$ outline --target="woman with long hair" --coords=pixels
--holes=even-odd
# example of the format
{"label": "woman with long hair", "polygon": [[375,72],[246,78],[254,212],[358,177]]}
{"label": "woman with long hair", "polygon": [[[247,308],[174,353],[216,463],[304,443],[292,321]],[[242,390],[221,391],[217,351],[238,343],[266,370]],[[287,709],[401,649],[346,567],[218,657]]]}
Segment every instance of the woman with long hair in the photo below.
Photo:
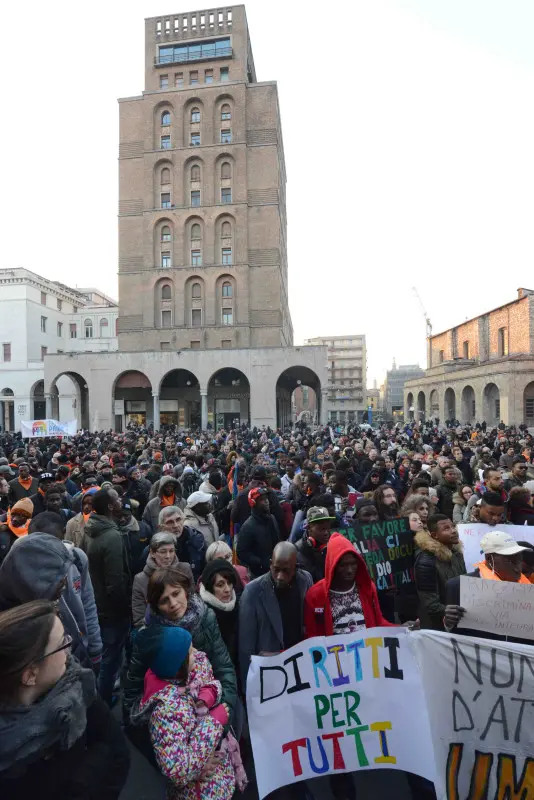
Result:
{"label": "woman with long hair", "polygon": [[56,800],[61,797],[71,800],[117,800],[126,780],[129,768],[129,749],[119,725],[104,702],[97,696],[93,671],[82,668],[70,654],[71,639],[65,632],[53,602],[36,600],[13,608],[0,614],[0,797],[5,798],[38,798],[42,800]]}

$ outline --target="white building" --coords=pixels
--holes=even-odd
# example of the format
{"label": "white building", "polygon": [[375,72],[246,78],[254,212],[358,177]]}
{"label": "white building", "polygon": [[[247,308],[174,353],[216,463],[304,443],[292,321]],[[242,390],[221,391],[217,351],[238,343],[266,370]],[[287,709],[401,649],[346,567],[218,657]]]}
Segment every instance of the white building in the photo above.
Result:
{"label": "white building", "polygon": [[363,412],[367,409],[365,390],[367,377],[366,362],[366,340],[365,335],[351,335],[349,336],[330,336],[316,337],[305,340],[305,345],[322,345],[328,347],[328,361],[327,365],[328,379],[328,421],[343,423],[362,421]]}
{"label": "white building", "polygon": [[[118,313],[116,302],[95,288],[73,289],[58,282],[51,281],[23,268],[0,269],[0,424],[2,430],[20,430],[20,421],[46,417],[44,390],[44,359],[47,354],[105,352],[117,350],[116,328]],[[70,378],[62,377],[57,382],[59,418],[62,422],[76,418],[80,422],[79,394]]]}

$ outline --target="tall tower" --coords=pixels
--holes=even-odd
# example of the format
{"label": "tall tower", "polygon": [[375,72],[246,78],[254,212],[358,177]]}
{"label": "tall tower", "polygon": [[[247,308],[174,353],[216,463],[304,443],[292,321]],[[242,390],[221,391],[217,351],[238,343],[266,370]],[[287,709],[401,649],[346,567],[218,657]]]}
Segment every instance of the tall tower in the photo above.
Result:
{"label": "tall tower", "polygon": [[145,24],[145,88],[142,95],[120,100],[119,192],[119,349],[137,351],[292,346],[293,335],[288,303],[285,190],[286,178],[276,82],[257,82],[244,5],[146,19]]}

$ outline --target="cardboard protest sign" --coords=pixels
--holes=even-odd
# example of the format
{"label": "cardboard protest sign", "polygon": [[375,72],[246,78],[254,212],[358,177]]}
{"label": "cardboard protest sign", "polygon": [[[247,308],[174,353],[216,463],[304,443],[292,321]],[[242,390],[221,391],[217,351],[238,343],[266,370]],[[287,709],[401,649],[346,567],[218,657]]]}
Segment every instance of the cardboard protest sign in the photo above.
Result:
{"label": "cardboard protest sign", "polygon": [[534,585],[503,581],[485,580],[475,577],[461,576],[460,581],[460,604],[466,611],[457,628],[466,628],[479,631],[486,631],[506,636],[525,639],[534,639]]}
{"label": "cardboard protest sign", "polygon": [[409,526],[409,518],[401,517],[390,520],[362,524],[357,521],[351,521],[346,528],[339,531],[351,541],[364,558],[370,574],[379,592],[392,587],[398,587],[414,583],[414,554],[413,535]]}
{"label": "cardboard protest sign", "polygon": [[531,800],[534,796],[534,650],[531,646],[426,631],[409,636],[420,666],[434,748],[437,774],[435,783],[437,796],[449,800],[483,800],[487,798]]}
{"label": "cardboard protest sign", "polygon": [[497,530],[505,532],[512,536],[517,541],[526,541],[534,546],[534,526],[499,525],[495,527],[480,523],[468,523],[457,525],[459,537],[464,546],[464,558],[467,571],[469,572],[475,570],[475,564],[485,559],[480,547],[480,541],[486,533]]}
{"label": "cardboard protest sign", "polygon": [[265,658],[253,656],[247,680],[247,707],[258,789],[261,798],[279,787],[321,775],[380,768],[392,768],[417,773],[431,780],[435,777],[431,739],[420,676],[414,656],[408,644],[409,634],[405,628],[390,627],[369,629],[354,635],[310,638],[276,656]]}

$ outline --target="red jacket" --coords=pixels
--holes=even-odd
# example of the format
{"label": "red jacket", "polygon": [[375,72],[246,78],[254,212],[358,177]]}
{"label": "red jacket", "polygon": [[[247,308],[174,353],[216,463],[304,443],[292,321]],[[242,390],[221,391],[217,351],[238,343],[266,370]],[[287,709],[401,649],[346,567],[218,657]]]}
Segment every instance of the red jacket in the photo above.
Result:
{"label": "red jacket", "polygon": [[310,637],[324,635],[328,636],[333,635],[333,623],[331,607],[329,597],[329,591],[335,568],[341,557],[347,553],[355,554],[358,559],[358,568],[356,574],[356,582],[362,606],[366,627],[393,626],[382,615],[379,604],[376,587],[370,576],[363,558],[349,541],[342,534],[334,533],[328,543],[325,567],[325,578],[314,585],[309,589],[305,597],[304,612],[304,620],[306,636]]}

